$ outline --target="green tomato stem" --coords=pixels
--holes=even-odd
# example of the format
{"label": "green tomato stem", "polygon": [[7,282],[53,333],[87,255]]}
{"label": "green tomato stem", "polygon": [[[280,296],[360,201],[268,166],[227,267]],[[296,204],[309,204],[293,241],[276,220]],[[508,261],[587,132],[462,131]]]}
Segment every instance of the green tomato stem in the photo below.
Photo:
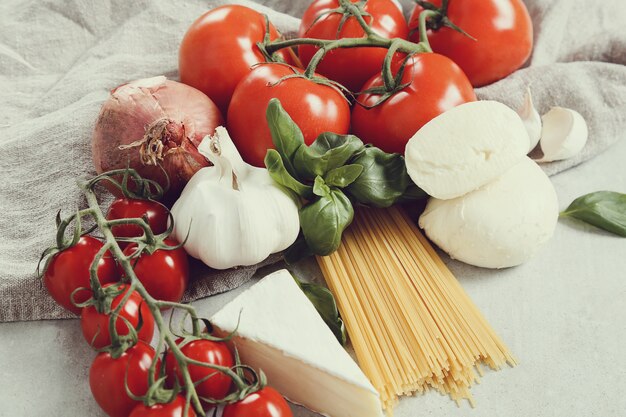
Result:
{"label": "green tomato stem", "polygon": [[420,43],[424,44],[428,51],[432,53],[432,49],[429,42],[427,32],[426,21],[429,17],[433,17],[439,15],[439,12],[431,10],[425,10],[420,13],[419,18],[419,25]]}

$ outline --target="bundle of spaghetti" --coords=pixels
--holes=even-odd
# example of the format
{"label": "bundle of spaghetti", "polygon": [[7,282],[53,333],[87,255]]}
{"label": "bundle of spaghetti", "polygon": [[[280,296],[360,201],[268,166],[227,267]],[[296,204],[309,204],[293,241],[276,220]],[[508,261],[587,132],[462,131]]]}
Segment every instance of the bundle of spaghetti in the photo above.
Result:
{"label": "bundle of spaghetti", "polygon": [[456,279],[421,232],[401,209],[359,209],[352,224],[344,233],[342,244],[333,255],[317,258],[328,286],[335,296],[360,365],[380,394],[383,406],[389,414],[400,396],[423,392],[431,388],[448,395],[455,401],[466,399],[473,403],[469,387],[480,379],[482,363],[496,370],[507,364],[514,366],[515,360],[501,340],[470,299]]}

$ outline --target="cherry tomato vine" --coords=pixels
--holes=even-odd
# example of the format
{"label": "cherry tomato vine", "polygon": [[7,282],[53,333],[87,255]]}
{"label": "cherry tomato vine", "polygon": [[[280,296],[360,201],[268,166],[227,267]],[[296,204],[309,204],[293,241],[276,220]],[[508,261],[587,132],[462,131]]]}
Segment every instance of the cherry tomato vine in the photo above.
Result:
{"label": "cherry tomato vine", "polygon": [[[178,400],[184,390],[184,416],[205,415],[203,404],[226,404],[238,402],[252,393],[263,389],[267,383],[263,374],[239,362],[238,355],[234,366],[223,366],[194,359],[184,354],[185,346],[196,341],[227,342],[235,333],[219,339],[203,329],[210,329],[210,323],[198,316],[193,306],[154,298],[139,279],[134,268],[134,262],[143,252],[170,251],[178,249],[181,245],[174,246],[165,242],[172,230],[172,221],[163,233],[155,234],[151,228],[147,217],[107,219],[101,208],[97,197],[96,186],[105,182],[118,189],[126,196],[136,199],[143,198],[151,201],[162,196],[163,190],[156,182],[142,178],[134,169],[109,171],[79,185],[88,206],[63,220],[57,215],[57,230],[56,246],[45,251],[41,261],[47,258],[43,269],[44,273],[57,255],[71,248],[89,233],[98,230],[101,234],[102,244],[93,257],[89,271],[89,288],[75,288],[71,295],[75,307],[95,309],[100,314],[108,315],[108,328],[105,339],[111,344],[103,347],[101,342],[97,343],[96,350],[108,356],[100,361],[118,359],[143,342],[139,340],[142,327],[147,319],[159,332],[157,345],[147,376],[147,392],[140,396],[129,388],[128,381],[124,381],[125,391],[132,401],[142,401],[146,408]],[[222,398],[207,398],[200,395],[198,389],[204,381],[194,380],[190,368],[200,369],[205,368],[211,371],[205,380],[217,372],[232,381],[235,390]],[[120,285],[101,283],[99,276],[101,261],[111,253],[123,275]],[[137,295],[142,299],[138,324],[132,322],[124,313],[124,307],[128,301],[137,304]],[[168,388],[165,367],[159,356],[161,352],[169,362],[176,361],[177,374],[173,387]],[[162,311],[169,308],[184,312],[177,334],[172,325],[173,311],[167,324]],[[142,231],[142,235],[133,237],[116,237],[114,230],[122,226],[132,226]],[[85,301],[78,302],[75,295],[91,291],[92,297]],[[83,231],[82,226],[88,218],[94,223],[93,227]],[[128,243],[137,249],[124,252],[123,243]],[[65,235],[72,224],[74,229],[70,239]],[[191,332],[184,328],[189,319],[191,326]],[[92,332],[93,341],[102,336]],[[152,349],[146,344],[142,350]],[[150,317],[144,317],[149,310]]]}

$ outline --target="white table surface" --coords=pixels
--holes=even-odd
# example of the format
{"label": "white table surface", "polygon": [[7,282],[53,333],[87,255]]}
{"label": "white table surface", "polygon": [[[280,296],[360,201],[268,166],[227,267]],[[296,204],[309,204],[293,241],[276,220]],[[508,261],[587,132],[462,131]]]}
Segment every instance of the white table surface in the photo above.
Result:
{"label": "white table surface", "polygon": [[[477,405],[473,410],[466,404],[458,407],[446,397],[434,393],[402,399],[395,411],[395,417],[432,416],[529,417],[534,416],[596,416],[609,417],[626,415],[626,274],[626,240],[571,221],[561,220],[551,241],[535,258],[520,267],[497,271],[469,267],[456,262],[450,262],[451,267],[469,294],[521,362],[516,368],[487,373],[480,384],[472,389]],[[83,341],[77,319],[0,324],[0,416],[91,417],[104,416],[89,393],[87,374],[94,354]],[[604,189],[626,192],[626,140],[622,141],[591,161],[552,178],[563,210],[574,198],[586,193]],[[201,313],[208,315],[239,292],[235,291],[198,301],[194,304]],[[301,407],[294,407],[296,417],[315,416]]]}

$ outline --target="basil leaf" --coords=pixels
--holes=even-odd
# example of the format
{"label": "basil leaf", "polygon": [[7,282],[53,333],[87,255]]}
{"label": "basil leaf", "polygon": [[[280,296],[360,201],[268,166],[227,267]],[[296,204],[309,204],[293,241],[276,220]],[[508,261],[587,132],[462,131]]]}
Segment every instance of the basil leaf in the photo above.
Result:
{"label": "basil leaf", "polygon": [[327,287],[312,283],[303,282],[293,277],[300,288],[311,302],[326,324],[333,333],[342,346],[345,346],[347,339],[345,326],[339,314],[334,296]]}
{"label": "basil leaf", "polygon": [[295,242],[288,248],[283,252],[283,256],[286,263],[290,265],[310,256],[313,254],[307,244],[302,232],[300,232]]}
{"label": "basil leaf", "polygon": [[428,194],[412,182],[408,186],[401,198],[397,202],[399,203],[417,200],[421,200],[427,198]]}
{"label": "basil leaf", "polygon": [[313,197],[312,188],[309,186],[301,183],[292,177],[283,164],[283,160],[278,152],[273,149],[268,149],[265,157],[264,162],[271,178],[280,185],[292,190],[302,198],[309,199]]}
{"label": "basil leaf", "polygon": [[315,179],[313,187],[313,193],[318,196],[322,197],[327,196],[331,193],[331,190],[329,186],[325,184],[324,180],[319,176],[318,175]]}
{"label": "basil leaf", "polygon": [[326,175],[324,180],[327,185],[342,188],[346,187],[352,183],[360,176],[363,171],[363,166],[356,164],[352,164],[350,165],[346,165],[330,170]]}
{"label": "basil leaf", "polygon": [[297,178],[297,173],[293,163],[293,158],[299,148],[304,146],[304,140],[302,132],[289,115],[283,108],[280,102],[277,98],[272,98],[269,102],[266,111],[266,117],[271,134],[274,146],[279,153],[283,160],[284,165],[287,171],[292,177]]}
{"label": "basil leaf", "polygon": [[623,237],[626,237],[626,194],[616,192],[604,191],[599,191],[582,196],[574,200],[565,211],[560,213],[561,216],[574,218]]}
{"label": "basil leaf", "polygon": [[324,176],[328,171],[342,166],[358,151],[363,147],[362,141],[353,135],[339,135],[334,133],[326,132],[318,136],[316,140],[309,146],[301,146],[295,153],[293,162],[298,174],[303,178],[313,178],[317,176]]}
{"label": "basil leaf", "polygon": [[347,193],[361,203],[376,207],[388,207],[392,205],[403,196],[408,186],[412,183],[407,173],[404,158],[399,154],[388,154],[375,147],[367,147],[361,151],[351,160],[351,164],[358,164],[363,166],[363,172],[355,181],[346,188]]}
{"label": "basil leaf", "polygon": [[330,189],[330,193],[320,197],[320,199],[309,204],[300,210],[300,223],[303,234],[308,245],[312,252],[318,255],[327,255],[335,251],[338,247],[341,241],[342,234],[345,229],[352,221],[354,213],[352,205],[348,197],[339,190],[335,189]]}

